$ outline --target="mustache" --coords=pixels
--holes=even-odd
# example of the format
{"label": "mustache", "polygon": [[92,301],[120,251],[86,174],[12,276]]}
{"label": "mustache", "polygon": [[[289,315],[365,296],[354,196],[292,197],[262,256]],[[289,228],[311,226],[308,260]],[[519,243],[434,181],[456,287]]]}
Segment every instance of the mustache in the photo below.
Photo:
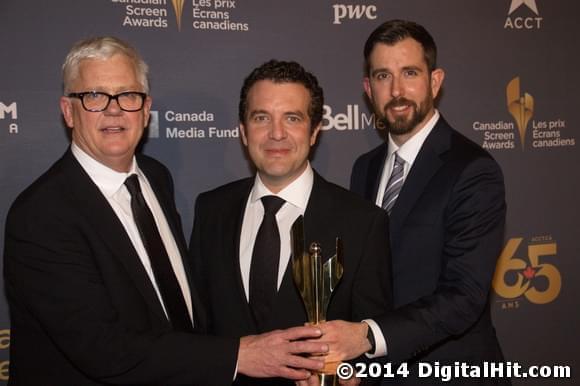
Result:
{"label": "mustache", "polygon": [[411,105],[412,106],[417,107],[415,102],[412,101],[403,97],[399,97],[392,100],[384,106],[384,111],[385,111],[390,108],[395,108],[395,107]]}

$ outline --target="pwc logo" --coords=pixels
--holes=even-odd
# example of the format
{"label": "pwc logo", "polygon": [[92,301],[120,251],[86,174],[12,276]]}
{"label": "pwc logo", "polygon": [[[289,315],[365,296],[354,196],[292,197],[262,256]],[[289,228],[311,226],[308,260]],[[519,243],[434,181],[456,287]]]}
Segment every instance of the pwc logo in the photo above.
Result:
{"label": "pwc logo", "polygon": [[333,24],[341,24],[345,20],[357,20],[364,19],[373,20],[377,19],[377,9],[376,5],[356,5],[334,4],[333,7],[334,15]]}
{"label": "pwc logo", "polygon": [[541,236],[531,238],[529,243],[525,244],[522,237],[516,237],[509,240],[503,250],[498,260],[492,285],[497,295],[503,298],[508,302],[516,301],[523,296],[531,303],[538,304],[545,304],[554,301],[558,296],[562,287],[561,275],[556,265],[545,261],[553,261],[557,254],[557,243],[553,241],[551,236]]}

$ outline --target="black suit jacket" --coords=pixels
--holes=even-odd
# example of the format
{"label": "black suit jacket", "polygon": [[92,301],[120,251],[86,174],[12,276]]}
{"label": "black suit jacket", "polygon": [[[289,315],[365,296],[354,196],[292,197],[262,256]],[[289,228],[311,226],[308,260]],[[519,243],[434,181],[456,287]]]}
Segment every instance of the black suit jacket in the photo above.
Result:
{"label": "black suit jacket", "polygon": [[[172,384],[225,385],[230,383],[234,372],[238,345],[237,340],[212,338],[203,335],[172,332],[154,289],[130,240],[121,223],[105,198],[69,151],[16,199],[7,217],[4,262],[4,275],[11,318],[10,385]],[[138,164],[147,177],[162,208],[183,256],[185,247],[179,216],[174,204],[172,180],[167,169],[155,160],[138,155]],[[190,282],[196,327],[204,327],[205,315],[194,286]]]}
{"label": "black suit jacket", "polygon": [[[488,299],[493,272],[502,247],[506,211],[503,177],[499,166],[487,152],[451,128],[441,117],[425,141],[406,179],[390,216],[390,230],[393,271],[395,312],[376,319],[386,337],[389,358],[396,361],[414,358],[423,361],[456,361],[479,362],[485,360],[501,360],[502,356],[492,324]],[[374,202],[387,153],[387,144],[383,144],[355,161],[351,178],[351,189]]]}
{"label": "black suit jacket", "polygon": [[[383,211],[346,190],[328,182],[315,173],[313,186],[304,217],[306,246],[315,241],[321,243],[323,258],[327,259],[335,253],[335,237],[342,238],[344,255],[344,275],[329,304],[328,319],[341,319],[357,321],[382,314],[391,308],[391,285],[390,260],[388,250],[388,220]],[[211,332],[220,335],[235,337],[258,333],[246,298],[241,278],[239,258],[240,233],[246,204],[255,178],[249,178],[228,184],[200,195],[196,201],[194,226],[190,246],[190,252],[205,304],[208,310]],[[292,278],[291,269],[287,268],[277,296],[275,308],[269,321],[269,329],[285,328],[304,324],[307,320],[306,312]],[[239,380],[239,383],[256,384],[257,380],[247,381]],[[280,379],[270,383],[277,385],[283,384]]]}

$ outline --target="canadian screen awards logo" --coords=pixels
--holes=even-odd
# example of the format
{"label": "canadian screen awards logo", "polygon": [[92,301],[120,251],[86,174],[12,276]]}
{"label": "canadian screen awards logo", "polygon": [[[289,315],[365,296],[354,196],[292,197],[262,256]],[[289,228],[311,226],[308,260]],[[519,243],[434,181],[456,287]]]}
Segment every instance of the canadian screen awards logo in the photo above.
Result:
{"label": "canadian screen awards logo", "polygon": [[507,109],[514,119],[517,125],[520,137],[521,146],[524,150],[526,129],[529,122],[533,115],[534,103],[533,97],[529,93],[520,94],[520,81],[519,77],[514,77],[508,84],[506,88],[507,102]]}
{"label": "canadian screen awards logo", "polygon": [[498,260],[492,285],[497,295],[505,300],[499,300],[502,309],[519,308],[521,299],[524,298],[532,304],[546,304],[554,301],[558,296],[561,290],[562,284],[561,274],[554,262],[557,258],[557,244],[550,235],[532,237],[526,244],[523,237],[516,237],[509,239]]}
{"label": "canadian screen awards logo", "polygon": [[[111,3],[122,5],[123,13],[122,26],[134,28],[167,29],[173,23],[171,15],[173,9],[177,29],[180,31],[188,25],[196,30],[216,30],[240,32],[249,31],[250,27],[249,23],[237,18],[238,8],[243,8],[247,3],[237,4],[236,0],[190,0],[191,10],[189,18],[184,16],[190,11],[185,11],[185,0],[110,0]],[[245,14],[241,9],[239,13]],[[183,21],[188,19],[193,21]]]}
{"label": "canadian screen awards logo", "polygon": [[18,134],[18,125],[17,121],[18,117],[17,102],[4,103],[3,101],[0,101],[0,121],[2,121],[2,125],[1,128],[4,128],[4,122],[8,120],[7,129],[10,134]]}
{"label": "canadian screen awards logo", "polygon": [[181,22],[183,11],[184,4],[184,0],[172,0],[172,4],[175,12],[177,25],[178,26],[178,30],[181,31]]}
{"label": "canadian screen awards logo", "polygon": [[504,29],[527,30],[531,30],[540,29],[543,18],[539,14],[536,2],[536,0],[511,0],[511,2],[507,17],[504,24]]}
{"label": "canadian screen awards logo", "polygon": [[566,120],[558,116],[551,119],[543,119],[535,117],[536,98],[529,92],[522,90],[522,83],[518,75],[508,81],[505,87],[507,112],[511,117],[511,121],[501,120],[491,121],[474,121],[472,128],[483,136],[481,146],[486,149],[499,151],[515,149],[519,137],[521,151],[531,148],[539,150],[545,149],[575,146],[575,139],[571,130],[567,128]]}

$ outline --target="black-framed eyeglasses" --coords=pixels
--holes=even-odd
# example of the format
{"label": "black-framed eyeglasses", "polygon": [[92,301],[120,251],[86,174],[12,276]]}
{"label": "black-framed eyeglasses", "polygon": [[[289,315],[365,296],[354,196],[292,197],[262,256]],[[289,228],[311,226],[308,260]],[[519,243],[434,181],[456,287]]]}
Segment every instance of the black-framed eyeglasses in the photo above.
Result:
{"label": "black-framed eyeglasses", "polygon": [[128,112],[135,112],[142,109],[147,95],[146,93],[131,91],[124,92],[114,95],[103,92],[93,91],[88,92],[74,93],[70,93],[66,96],[80,99],[83,107],[86,111],[93,112],[100,112],[106,110],[110,104],[111,100],[115,100],[118,104],[121,110]]}

